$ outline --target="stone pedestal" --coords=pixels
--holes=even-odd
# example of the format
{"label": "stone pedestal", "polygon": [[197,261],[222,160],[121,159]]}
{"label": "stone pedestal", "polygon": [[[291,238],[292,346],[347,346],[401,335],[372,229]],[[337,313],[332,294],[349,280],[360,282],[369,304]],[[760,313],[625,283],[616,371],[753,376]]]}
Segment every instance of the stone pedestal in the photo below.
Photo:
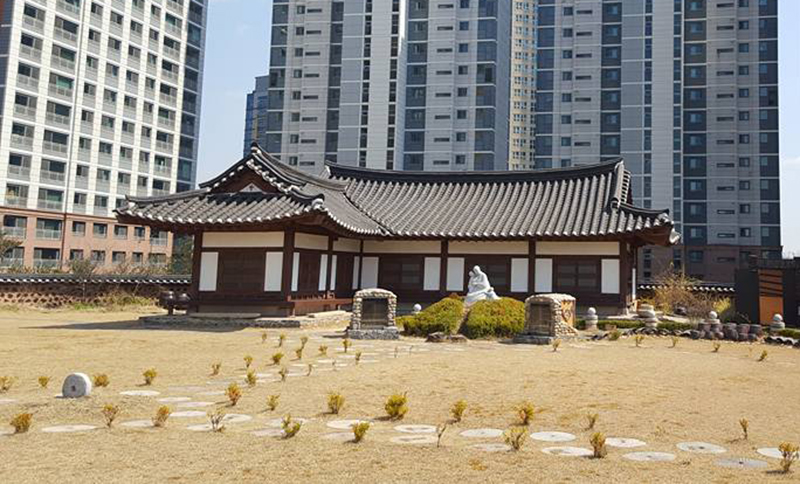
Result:
{"label": "stone pedestal", "polygon": [[366,289],[357,292],[354,296],[352,313],[350,326],[347,330],[347,337],[353,339],[374,339],[393,340],[399,338],[399,332],[396,326],[397,296],[390,291],[379,289]]}
{"label": "stone pedestal", "polygon": [[585,331],[598,331],[598,326],[597,326],[599,318],[598,318],[596,309],[592,307],[588,309],[587,314],[585,320]]}
{"label": "stone pedestal", "polygon": [[657,329],[659,322],[655,310],[653,306],[648,304],[641,304],[638,309],[638,317],[644,320],[645,327],[649,329]]}
{"label": "stone pedestal", "polygon": [[770,332],[777,332],[785,329],[786,327],[783,318],[780,314],[775,314],[772,321],[770,325]]}
{"label": "stone pedestal", "polygon": [[516,336],[513,341],[517,343],[546,345],[551,343],[556,339],[569,339],[576,338],[578,334],[574,327],[576,302],[575,298],[569,295],[561,294],[544,294],[529,297],[525,303],[526,314],[525,319],[525,327],[522,333]]}

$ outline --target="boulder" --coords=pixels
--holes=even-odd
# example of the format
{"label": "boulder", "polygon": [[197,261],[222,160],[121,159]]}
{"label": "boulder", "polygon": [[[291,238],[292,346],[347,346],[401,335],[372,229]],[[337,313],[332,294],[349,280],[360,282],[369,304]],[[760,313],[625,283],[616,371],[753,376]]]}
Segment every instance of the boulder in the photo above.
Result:
{"label": "boulder", "polygon": [[65,398],[80,398],[89,396],[92,391],[92,382],[88,375],[81,373],[74,373],[67,376],[62,386],[62,396]]}

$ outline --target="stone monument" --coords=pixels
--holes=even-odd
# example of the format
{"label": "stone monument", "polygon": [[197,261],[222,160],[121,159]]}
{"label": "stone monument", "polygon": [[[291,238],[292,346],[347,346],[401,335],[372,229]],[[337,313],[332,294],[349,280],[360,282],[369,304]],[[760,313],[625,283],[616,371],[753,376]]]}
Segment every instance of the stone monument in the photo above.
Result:
{"label": "stone monument", "polygon": [[599,317],[598,319],[596,308],[590,307],[587,312],[585,320],[585,331],[598,331],[598,323]]}
{"label": "stone monument", "polygon": [[346,332],[348,337],[352,339],[380,339],[391,340],[399,338],[399,332],[396,325],[397,296],[390,291],[376,288],[360,290],[354,296],[352,313],[350,325]]}
{"label": "stone monument", "polygon": [[652,305],[648,304],[641,304],[638,309],[637,313],[639,318],[644,320],[645,327],[649,329],[655,329],[658,327],[659,321],[656,314],[655,309]]}
{"label": "stone monument", "polygon": [[772,321],[770,325],[770,332],[777,332],[785,329],[785,323],[782,316],[779,314],[775,314]]}
{"label": "stone monument", "polygon": [[62,398],[80,398],[90,396],[92,389],[92,382],[88,375],[81,373],[74,373],[67,376],[62,386]]}
{"label": "stone monument", "polygon": [[500,299],[496,294],[490,283],[486,274],[482,272],[479,266],[475,266],[469,274],[470,278],[468,284],[468,292],[464,301],[466,307],[469,307],[475,303],[482,300],[496,300]]}
{"label": "stone monument", "polygon": [[567,339],[576,338],[578,334],[574,327],[575,317],[576,299],[570,295],[562,294],[542,294],[529,297],[525,302],[525,327],[522,333],[516,336],[513,341],[517,343],[536,344],[550,344],[556,339]]}

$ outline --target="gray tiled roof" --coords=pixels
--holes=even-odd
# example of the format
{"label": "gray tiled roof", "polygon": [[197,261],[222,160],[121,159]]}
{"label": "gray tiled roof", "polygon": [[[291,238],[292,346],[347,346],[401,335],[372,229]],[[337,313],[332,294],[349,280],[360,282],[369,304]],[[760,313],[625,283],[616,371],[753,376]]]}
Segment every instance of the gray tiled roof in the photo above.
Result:
{"label": "gray tiled roof", "polygon": [[[329,165],[322,176],[314,176],[299,172],[255,148],[252,153],[218,177],[202,185],[199,190],[163,197],[129,199],[130,207],[117,210],[120,218],[131,222],[181,226],[223,226],[256,225],[268,222],[309,218],[318,215],[347,234],[393,238],[511,239],[550,238],[589,239],[639,237],[653,243],[668,244],[678,241],[668,212],[639,209],[630,204],[630,177],[621,159],[587,167],[520,172],[483,172],[439,173],[378,171]],[[226,185],[248,171],[254,173],[274,187],[271,191],[242,191],[226,193]]]}

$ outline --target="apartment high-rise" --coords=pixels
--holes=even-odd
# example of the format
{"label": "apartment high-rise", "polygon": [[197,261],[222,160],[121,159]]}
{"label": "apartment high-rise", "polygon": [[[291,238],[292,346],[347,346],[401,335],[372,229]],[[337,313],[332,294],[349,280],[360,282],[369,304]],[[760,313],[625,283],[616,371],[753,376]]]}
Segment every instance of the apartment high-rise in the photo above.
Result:
{"label": "apartment high-rise", "polygon": [[639,276],[653,278],[670,263],[685,269],[689,275],[712,281],[730,281],[740,260],[753,256],[770,258],[781,257],[778,169],[777,0],[538,0],[535,138],[535,166],[541,168],[587,164],[622,156],[633,174],[632,187],[636,202],[646,207],[673,206],[673,215],[683,236],[683,245],[673,250],[643,250]]}
{"label": "apartment high-rise", "polygon": [[405,0],[358,0],[319,2],[287,0],[273,3],[270,66],[264,140],[263,147],[287,163],[312,172],[321,170],[324,160],[355,166],[393,169],[402,153],[402,140],[398,135],[398,128],[403,123],[403,112],[399,108],[404,90]]}
{"label": "apartment high-rise", "polygon": [[246,103],[243,153],[248,153],[253,142],[258,142],[261,146],[266,146],[266,117],[268,90],[269,76],[260,76],[255,78],[255,89],[247,95]]}
{"label": "apartment high-rise", "polygon": [[166,261],[172,241],[168,233],[115,223],[112,210],[125,203],[125,195],[164,195],[191,188],[195,181],[207,0],[11,0],[0,3],[0,138],[0,209],[5,233],[23,242],[3,258],[3,265],[60,266],[72,259],[89,259],[108,268],[115,264]]}
{"label": "apartment high-rise", "polygon": [[536,0],[514,0],[512,13],[510,109],[509,128],[509,170],[526,170],[534,168],[534,154],[535,132],[534,123],[535,69],[535,22]]}

